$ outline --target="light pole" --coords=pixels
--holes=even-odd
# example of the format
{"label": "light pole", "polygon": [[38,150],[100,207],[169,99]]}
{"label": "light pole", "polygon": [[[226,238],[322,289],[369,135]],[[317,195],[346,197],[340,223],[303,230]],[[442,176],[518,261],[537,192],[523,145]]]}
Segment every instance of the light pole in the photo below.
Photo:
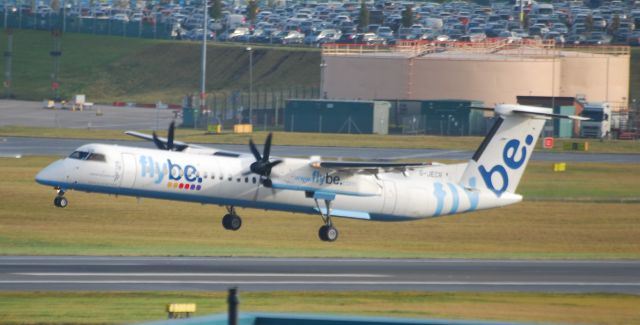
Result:
{"label": "light pole", "polygon": [[[203,3],[204,10],[203,15],[204,16],[203,23],[203,33],[202,52],[201,59],[202,57],[201,68],[201,81],[200,104],[200,114],[203,114],[206,107],[206,88],[205,90],[206,82],[206,67],[207,45],[207,40],[208,28],[207,24],[208,18],[208,11],[207,0],[204,0]],[[196,128],[197,122],[194,115],[194,129]]]}
{"label": "light pole", "polygon": [[520,14],[519,12],[520,25],[521,29],[525,30],[524,29],[524,7],[523,9],[524,1],[522,0],[520,0]]}
{"label": "light pole", "polygon": [[324,91],[324,79],[325,69],[327,66],[325,60],[322,60],[322,61],[320,65],[321,70],[320,81],[320,96],[322,99],[326,99],[327,97],[326,95],[326,91]]}
{"label": "light pole", "polygon": [[253,124],[253,118],[252,120],[253,115],[252,113],[253,107],[252,103],[253,89],[253,71],[252,73],[253,67],[253,62],[252,56],[253,58],[253,52],[251,47],[247,47],[246,49],[249,53],[249,124]]}

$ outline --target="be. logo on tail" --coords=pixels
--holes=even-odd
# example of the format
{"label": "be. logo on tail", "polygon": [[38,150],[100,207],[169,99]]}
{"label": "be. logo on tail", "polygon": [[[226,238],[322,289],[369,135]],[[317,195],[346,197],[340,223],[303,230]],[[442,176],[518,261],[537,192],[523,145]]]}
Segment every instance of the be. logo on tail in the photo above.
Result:
{"label": "be. logo on tail", "polygon": [[[517,170],[526,162],[527,156],[527,146],[531,146],[534,139],[532,135],[527,135],[525,139],[526,145],[521,145],[521,141],[517,139],[511,139],[505,144],[502,155],[502,159],[505,165],[498,164],[488,170],[481,164],[478,169],[485,183],[487,188],[493,192],[499,197],[508,189],[509,183],[509,175],[504,165],[511,170]],[[500,188],[496,188],[496,184],[494,184],[494,174],[498,175],[502,181]]]}

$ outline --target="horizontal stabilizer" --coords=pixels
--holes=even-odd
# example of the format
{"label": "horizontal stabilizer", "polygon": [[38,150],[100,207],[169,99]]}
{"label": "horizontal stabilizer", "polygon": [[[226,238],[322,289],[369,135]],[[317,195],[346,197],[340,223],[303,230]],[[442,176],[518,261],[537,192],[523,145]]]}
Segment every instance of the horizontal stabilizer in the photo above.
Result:
{"label": "horizontal stabilizer", "polygon": [[469,107],[472,109],[488,111],[493,111],[498,114],[503,115],[519,114],[523,114],[546,117],[549,118],[557,118],[579,120],[585,121],[590,120],[589,118],[573,115],[569,115],[555,114],[547,112],[548,108],[540,107],[529,106],[519,105],[506,105],[502,104],[495,107],[496,108],[488,107]]}
{"label": "horizontal stabilizer", "polygon": [[530,114],[548,117],[553,118],[558,118],[569,119],[586,121],[591,119],[589,118],[573,115],[564,115],[560,114],[544,113],[536,112],[538,113],[533,113],[525,111],[516,110],[512,111],[515,113]]}

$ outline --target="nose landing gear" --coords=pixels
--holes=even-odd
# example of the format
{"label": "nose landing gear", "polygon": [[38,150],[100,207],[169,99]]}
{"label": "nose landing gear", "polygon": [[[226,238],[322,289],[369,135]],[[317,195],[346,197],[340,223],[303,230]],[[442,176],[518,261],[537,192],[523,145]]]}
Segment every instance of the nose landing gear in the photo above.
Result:
{"label": "nose landing gear", "polygon": [[61,189],[58,188],[57,191],[57,195],[54,199],[54,206],[61,208],[63,208],[67,207],[68,203],[68,200],[64,197],[65,191]]}

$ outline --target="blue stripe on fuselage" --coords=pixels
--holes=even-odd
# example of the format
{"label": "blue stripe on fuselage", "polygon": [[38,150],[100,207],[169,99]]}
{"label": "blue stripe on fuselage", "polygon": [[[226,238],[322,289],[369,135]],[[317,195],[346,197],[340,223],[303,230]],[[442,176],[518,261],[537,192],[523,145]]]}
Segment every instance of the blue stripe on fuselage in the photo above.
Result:
{"label": "blue stripe on fuselage", "polygon": [[[257,201],[215,197],[207,196],[190,192],[164,192],[160,191],[136,189],[74,183],[54,182],[43,180],[38,180],[39,184],[62,188],[66,190],[72,189],[87,192],[110,194],[128,196],[181,201],[198,203],[251,208],[269,210],[276,210],[288,212],[301,213],[317,215],[319,211],[314,207],[271,202]],[[367,212],[338,210],[344,212],[344,215],[334,215],[334,217],[344,217],[351,218],[364,217],[366,213],[370,216],[369,220],[380,221],[404,221],[418,219],[412,217],[381,214],[370,214]]]}

